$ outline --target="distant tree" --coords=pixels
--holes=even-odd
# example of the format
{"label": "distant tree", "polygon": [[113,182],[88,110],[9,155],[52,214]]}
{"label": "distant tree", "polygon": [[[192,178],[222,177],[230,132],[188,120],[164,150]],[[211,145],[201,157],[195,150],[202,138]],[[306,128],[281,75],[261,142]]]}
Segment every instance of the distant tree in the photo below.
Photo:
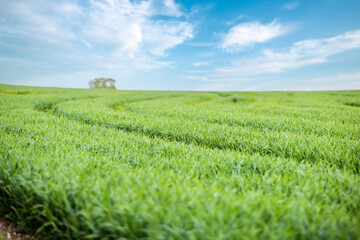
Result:
{"label": "distant tree", "polygon": [[90,81],[89,84],[90,88],[107,89],[116,89],[115,86],[115,80],[110,78],[95,78],[95,79]]}

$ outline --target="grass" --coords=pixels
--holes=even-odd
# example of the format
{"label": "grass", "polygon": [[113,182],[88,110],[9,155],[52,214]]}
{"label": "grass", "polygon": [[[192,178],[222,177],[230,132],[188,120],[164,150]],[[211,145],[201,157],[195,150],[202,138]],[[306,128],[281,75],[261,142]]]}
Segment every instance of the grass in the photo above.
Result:
{"label": "grass", "polygon": [[31,94],[10,94],[8,92],[27,91],[26,87],[0,85],[0,215],[17,223],[21,229],[34,234],[41,239],[359,239],[360,217],[360,109],[351,103],[359,103],[360,91],[314,92],[168,92],[65,89],[31,87]]}

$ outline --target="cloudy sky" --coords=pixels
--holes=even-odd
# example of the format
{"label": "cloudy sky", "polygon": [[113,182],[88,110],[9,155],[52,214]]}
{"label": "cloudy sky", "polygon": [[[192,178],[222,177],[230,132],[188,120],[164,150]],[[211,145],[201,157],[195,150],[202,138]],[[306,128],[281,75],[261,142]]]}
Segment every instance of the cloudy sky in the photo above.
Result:
{"label": "cloudy sky", "polygon": [[287,90],[325,90],[360,89],[360,0],[343,0],[247,1],[224,0],[220,1],[202,0],[197,1],[183,0],[6,0],[0,0],[0,83],[21,85],[87,88],[89,80],[98,77],[110,77],[116,79],[117,89],[166,90],[215,90],[230,91]]}

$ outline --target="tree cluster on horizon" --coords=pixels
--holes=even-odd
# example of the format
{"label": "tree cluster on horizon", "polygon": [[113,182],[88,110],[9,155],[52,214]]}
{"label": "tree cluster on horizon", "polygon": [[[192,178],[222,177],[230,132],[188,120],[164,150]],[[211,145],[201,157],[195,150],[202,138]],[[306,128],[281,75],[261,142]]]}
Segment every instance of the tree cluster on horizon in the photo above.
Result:
{"label": "tree cluster on horizon", "polygon": [[90,88],[105,89],[116,89],[115,84],[115,80],[111,78],[96,78],[92,80],[89,83]]}

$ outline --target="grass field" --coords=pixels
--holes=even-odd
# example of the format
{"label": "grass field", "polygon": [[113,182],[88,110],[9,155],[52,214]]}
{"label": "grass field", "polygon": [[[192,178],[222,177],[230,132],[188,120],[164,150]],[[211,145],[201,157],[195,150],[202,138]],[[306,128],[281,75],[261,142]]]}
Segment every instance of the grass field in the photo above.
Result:
{"label": "grass field", "polygon": [[23,229],[45,239],[299,239],[360,239],[360,91],[314,92],[173,92],[92,90],[24,87],[0,85],[0,215],[14,221]]}

